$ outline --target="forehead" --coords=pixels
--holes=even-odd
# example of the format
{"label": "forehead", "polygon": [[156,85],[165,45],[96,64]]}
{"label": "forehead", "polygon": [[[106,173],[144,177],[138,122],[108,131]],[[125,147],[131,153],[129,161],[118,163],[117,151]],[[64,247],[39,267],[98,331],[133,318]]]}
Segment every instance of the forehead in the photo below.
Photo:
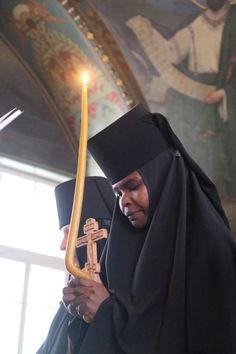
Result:
{"label": "forehead", "polygon": [[114,184],[112,186],[114,190],[115,191],[120,189],[124,187],[130,183],[133,182],[143,182],[141,175],[136,171],[132,172],[132,173],[121,180]]}

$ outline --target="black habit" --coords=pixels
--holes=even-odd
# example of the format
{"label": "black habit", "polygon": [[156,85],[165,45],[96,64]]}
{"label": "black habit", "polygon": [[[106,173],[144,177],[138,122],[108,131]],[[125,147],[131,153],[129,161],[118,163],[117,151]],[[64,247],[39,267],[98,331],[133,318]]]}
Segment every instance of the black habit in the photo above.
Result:
{"label": "black habit", "polygon": [[78,354],[236,354],[236,245],[220,202],[215,186],[188,154],[170,127],[165,117],[148,112],[139,105],[89,140],[89,150],[112,184],[117,182],[134,171],[139,171],[148,190],[150,208],[148,225],[142,230],[135,229],[121,212],[117,201],[115,208],[106,253],[102,255],[103,270],[111,296],[102,303],[88,329]]}
{"label": "black habit", "polygon": [[[67,354],[68,350],[68,342],[73,354],[77,354],[88,326],[81,318],[70,315],[62,302],[52,322],[46,339],[36,354]],[[109,231],[115,199],[113,191],[110,184],[105,177],[91,176],[85,178],[85,185],[79,236],[83,236],[83,226],[88,218],[93,218],[97,220],[100,228],[105,228]],[[66,225],[70,224],[74,196],[75,182],[75,178],[57,185],[55,190],[59,227],[61,229]],[[78,260],[81,268],[83,268],[87,258],[86,246],[76,250]],[[100,259],[106,240],[102,239],[97,242],[98,259]]]}

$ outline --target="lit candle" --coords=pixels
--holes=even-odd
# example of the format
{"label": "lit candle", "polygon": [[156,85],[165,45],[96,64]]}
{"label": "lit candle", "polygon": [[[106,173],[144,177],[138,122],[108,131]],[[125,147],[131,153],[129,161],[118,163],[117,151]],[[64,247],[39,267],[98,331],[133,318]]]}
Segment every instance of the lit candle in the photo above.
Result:
{"label": "lit candle", "polygon": [[78,234],[81,216],[83,199],[84,191],[84,186],[86,171],[87,139],[88,141],[88,107],[87,86],[88,76],[85,72],[82,77],[82,83],[83,81],[82,90],[81,115],[80,137],[79,144],[78,162],[74,198],[70,226],[68,239],[65,260],[66,267],[69,273],[73,274],[76,277],[85,278],[89,278],[89,275],[82,271],[79,266],[74,264],[75,253]]}

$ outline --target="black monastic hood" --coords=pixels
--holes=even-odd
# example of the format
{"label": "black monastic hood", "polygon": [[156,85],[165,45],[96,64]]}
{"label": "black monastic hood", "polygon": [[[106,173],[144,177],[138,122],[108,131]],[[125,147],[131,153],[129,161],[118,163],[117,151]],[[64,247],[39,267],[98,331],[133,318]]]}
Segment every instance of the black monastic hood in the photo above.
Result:
{"label": "black monastic hood", "polygon": [[[141,175],[148,190],[150,204],[153,211],[149,226],[142,230],[135,229],[121,212],[117,202],[115,208],[106,256],[103,260],[109,288],[111,295],[100,307],[90,326],[78,354],[236,354],[236,246],[214,185],[195,162],[190,157],[171,129],[166,118],[159,114],[151,114],[138,105],[129,113],[89,141],[89,149],[112,183],[137,169]],[[145,133],[146,128],[151,135]],[[156,156],[152,154],[156,148]],[[135,142],[136,135],[139,142]],[[115,126],[119,127],[117,133]]]}

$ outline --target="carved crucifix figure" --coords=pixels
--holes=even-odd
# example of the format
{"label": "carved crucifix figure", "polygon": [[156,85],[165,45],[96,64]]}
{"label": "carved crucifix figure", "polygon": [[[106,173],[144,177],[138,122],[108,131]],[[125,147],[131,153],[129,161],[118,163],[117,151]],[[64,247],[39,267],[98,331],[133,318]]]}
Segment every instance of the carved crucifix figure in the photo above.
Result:
{"label": "carved crucifix figure", "polygon": [[97,221],[92,218],[88,218],[90,219],[87,219],[85,224],[83,228],[84,232],[85,235],[78,238],[77,244],[77,248],[84,246],[87,246],[87,263],[86,261],[85,266],[82,270],[89,273],[91,278],[92,279],[96,281],[101,282],[99,275],[100,271],[100,264],[98,263],[97,252],[97,241],[104,238],[107,238],[107,234],[108,234],[106,229],[100,229],[99,231],[99,226]]}

